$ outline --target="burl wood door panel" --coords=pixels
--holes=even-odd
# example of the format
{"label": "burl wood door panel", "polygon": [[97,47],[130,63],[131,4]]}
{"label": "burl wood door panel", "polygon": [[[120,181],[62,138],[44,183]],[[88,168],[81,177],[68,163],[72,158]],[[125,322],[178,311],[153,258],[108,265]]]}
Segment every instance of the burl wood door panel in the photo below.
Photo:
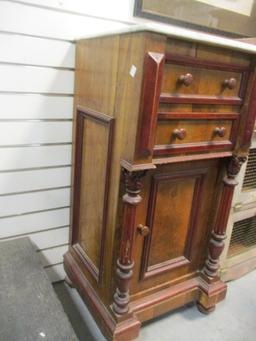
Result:
{"label": "burl wood door panel", "polygon": [[108,199],[108,187],[110,168],[111,149],[112,145],[113,124],[114,120],[108,116],[91,111],[82,111],[78,110],[77,117],[76,140],[76,164],[74,178],[74,186],[73,205],[74,209],[73,218],[73,231],[72,242],[85,267],[99,283],[101,279],[103,270],[102,268],[105,249],[105,241]]}
{"label": "burl wood door panel", "polygon": [[[185,163],[179,166],[175,165],[161,166],[155,171],[151,171],[145,179],[145,186],[143,192],[143,202],[138,210],[138,215],[137,220],[138,224],[143,224],[149,227],[149,234],[144,238],[139,234],[136,239],[137,247],[136,258],[136,269],[137,283],[134,282],[134,290],[135,292],[176,279],[176,280],[184,276],[195,274],[199,270],[206,251],[207,240],[211,227],[213,215],[212,209],[212,205],[216,192],[217,165],[218,161],[210,161]],[[137,251],[141,248],[141,252]]]}

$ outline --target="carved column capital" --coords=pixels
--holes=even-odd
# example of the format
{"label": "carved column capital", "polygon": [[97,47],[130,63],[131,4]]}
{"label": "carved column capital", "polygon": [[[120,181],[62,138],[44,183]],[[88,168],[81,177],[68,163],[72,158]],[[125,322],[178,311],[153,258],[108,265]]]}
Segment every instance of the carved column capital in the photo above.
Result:
{"label": "carved column capital", "polygon": [[233,186],[237,185],[237,181],[235,179],[239,172],[243,163],[246,161],[247,157],[245,156],[241,156],[233,155],[227,166],[227,175],[223,180],[225,184]]}
{"label": "carved column capital", "polygon": [[125,186],[126,192],[123,197],[123,201],[128,203],[132,205],[136,205],[141,201],[141,197],[139,194],[142,188],[141,178],[145,175],[146,171],[141,171],[131,172],[125,169],[122,169],[124,175],[125,181]]}

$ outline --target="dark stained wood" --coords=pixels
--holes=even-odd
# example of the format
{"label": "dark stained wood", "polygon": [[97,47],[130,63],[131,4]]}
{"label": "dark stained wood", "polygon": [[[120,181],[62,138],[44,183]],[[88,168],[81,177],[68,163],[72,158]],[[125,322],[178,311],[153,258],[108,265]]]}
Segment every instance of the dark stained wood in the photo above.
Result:
{"label": "dark stained wood", "polygon": [[116,273],[117,279],[117,287],[114,295],[113,310],[116,314],[121,315],[126,314],[129,309],[129,283],[132,276],[134,264],[134,241],[136,230],[135,221],[136,207],[140,202],[142,198],[139,194],[141,190],[141,179],[144,175],[146,171],[131,173],[125,170],[124,169],[124,174],[126,190],[126,193],[123,197],[124,206],[122,234],[120,244],[120,250],[119,257],[117,260],[117,269]]}
{"label": "dark stained wood", "polygon": [[148,156],[152,153],[154,142],[156,122],[157,122],[157,111],[159,100],[161,88],[162,79],[164,62],[164,54],[161,54],[152,52],[148,52],[145,57],[144,68],[143,87],[141,97],[141,111],[142,119],[137,149],[140,156]]}
{"label": "dark stained wood", "polygon": [[216,278],[219,267],[219,258],[224,248],[224,241],[226,237],[226,232],[227,224],[231,206],[233,195],[234,187],[238,184],[235,178],[239,172],[242,164],[246,159],[245,157],[233,156],[230,161],[227,168],[227,175],[223,180],[223,190],[221,196],[214,228],[212,232],[212,236],[209,243],[209,254],[204,267],[202,271],[210,280],[214,280]]}

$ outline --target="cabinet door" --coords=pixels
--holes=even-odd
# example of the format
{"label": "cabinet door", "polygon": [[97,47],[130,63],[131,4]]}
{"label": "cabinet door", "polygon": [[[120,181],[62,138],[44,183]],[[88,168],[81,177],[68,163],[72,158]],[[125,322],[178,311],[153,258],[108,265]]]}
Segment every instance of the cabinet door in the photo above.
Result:
{"label": "cabinet door", "polygon": [[145,181],[145,185],[143,193],[143,203],[139,210],[137,220],[138,224],[145,224],[149,229],[149,234],[144,238],[138,234],[136,240],[137,252],[135,260],[140,259],[136,266],[137,282],[134,289],[145,288],[152,285],[152,281],[157,284],[177,279],[183,276],[194,276],[200,267],[202,260],[205,256],[207,245],[207,239],[212,226],[211,222],[214,211],[214,199],[216,191],[217,161],[207,162],[199,162],[185,163],[178,166],[161,166],[154,172],[149,173]]}

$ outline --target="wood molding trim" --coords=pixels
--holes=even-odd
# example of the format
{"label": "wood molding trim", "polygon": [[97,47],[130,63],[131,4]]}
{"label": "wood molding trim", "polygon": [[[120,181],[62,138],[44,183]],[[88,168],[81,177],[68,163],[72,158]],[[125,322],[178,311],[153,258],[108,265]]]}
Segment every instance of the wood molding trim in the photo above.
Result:
{"label": "wood molding trim", "polygon": [[[73,195],[73,208],[72,235],[71,244],[74,245],[74,249],[87,269],[98,283],[102,283],[104,253],[105,251],[105,240],[107,219],[108,201],[108,196],[112,150],[114,127],[114,118],[87,108],[77,107],[76,137],[75,152],[74,186]],[[84,127],[84,123],[87,118],[100,124],[108,127],[108,138],[106,171],[106,179],[104,193],[103,215],[102,220],[102,232],[100,244],[99,270],[84,251],[79,244],[79,224],[80,206],[81,184],[82,158],[82,151]]]}
{"label": "wood molding trim", "polygon": [[156,123],[157,123],[157,112],[159,101],[163,73],[164,63],[164,54],[151,52],[148,52],[145,57],[144,64],[144,75],[143,80],[141,102],[141,106],[140,111],[142,116],[141,123],[139,129],[139,133],[137,139],[137,154],[140,156],[149,156],[152,152],[154,143]]}
{"label": "wood molding trim", "polygon": [[129,318],[124,320],[116,319],[116,316],[111,314],[111,310],[106,308],[84,275],[70,250],[64,256],[64,264],[65,270],[79,292],[106,338],[109,340],[121,341],[134,339],[138,336],[141,323],[146,320],[159,316],[169,311],[184,305],[184,304],[198,300],[206,306],[218,302],[224,298],[226,293],[226,284],[220,281],[215,283],[209,284],[200,276],[189,279],[181,284],[175,284],[142,298],[132,301],[130,304]]}
{"label": "wood molding trim", "polygon": [[216,112],[217,113],[211,112],[158,112],[158,119],[159,121],[163,120],[167,120],[188,119],[193,119],[191,120],[197,119],[201,119],[214,120],[218,119],[223,120],[227,119],[230,120],[237,120],[239,117],[239,113],[229,112],[220,113]]}
{"label": "wood molding trim", "polygon": [[188,155],[176,156],[161,158],[157,158],[153,159],[153,163],[156,165],[166,164],[183,162],[192,161],[202,160],[206,160],[220,158],[224,158],[232,156],[232,152],[230,151],[226,152],[208,153],[197,154],[195,155]]}
{"label": "wood molding trim", "polygon": [[218,96],[196,95],[187,95],[181,94],[177,95],[173,95],[166,93],[161,93],[160,98],[160,103],[179,104],[207,104],[228,105],[239,106],[241,105],[243,101],[241,97],[235,96],[231,97],[225,96]]}
{"label": "wood molding trim", "polygon": [[165,59],[166,63],[173,63],[179,65],[183,65],[188,66],[186,65],[208,69],[213,69],[225,71],[236,72],[243,72],[248,70],[248,67],[243,65],[227,63],[219,62],[214,61],[210,60],[201,59],[189,56],[174,54],[167,53]]}
{"label": "wood molding trim", "polygon": [[233,145],[234,144],[230,141],[209,141],[209,142],[187,143],[178,144],[162,145],[155,145],[154,150],[154,156],[168,155],[178,153],[189,152],[208,151],[216,149],[224,149],[226,148],[231,149]]}
{"label": "wood molding trim", "polygon": [[129,172],[143,171],[144,170],[155,169],[156,167],[153,163],[139,164],[133,164],[125,160],[121,160],[120,165],[121,163],[121,167],[125,169]]}

